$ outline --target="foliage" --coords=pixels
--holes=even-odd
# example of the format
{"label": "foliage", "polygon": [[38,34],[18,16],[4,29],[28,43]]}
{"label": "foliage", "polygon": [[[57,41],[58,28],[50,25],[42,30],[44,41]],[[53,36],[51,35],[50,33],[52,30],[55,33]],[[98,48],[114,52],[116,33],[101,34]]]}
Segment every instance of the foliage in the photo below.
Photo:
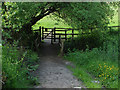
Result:
{"label": "foliage", "polygon": [[[85,28],[90,26],[100,26],[108,23],[108,18],[112,18],[113,13],[115,5],[118,5],[113,2],[113,4],[111,3],[102,2],[98,2],[90,3],[92,2],[84,3],[86,2],[78,3],[69,3],[71,2],[63,3],[57,2],[53,3],[47,2],[42,3],[26,2],[6,2],[2,4],[2,14],[3,20],[2,18],[3,26],[5,27],[12,28],[12,30],[16,28],[18,30],[23,27],[26,23],[27,26],[28,24],[32,26],[33,25],[38,21],[44,17],[52,13],[54,13],[54,15],[58,16],[63,19],[69,24],[73,26],[71,27],[76,27],[80,28],[81,27]],[[114,8],[113,6],[114,4]]]}
{"label": "foliage", "polygon": [[[33,3],[29,2],[5,2],[7,3],[3,3],[2,7],[3,5],[2,11],[3,17],[2,21],[3,19],[3,26],[6,27],[10,28],[11,27],[13,29],[17,28],[18,31],[22,26],[26,25],[24,24],[28,25],[28,22],[31,26],[34,25],[39,19],[40,19],[47,15],[48,15],[53,12],[57,10],[60,6],[62,9],[63,5],[60,3],[51,3],[47,2],[37,3],[31,2]],[[34,19],[34,21],[30,21],[33,19]],[[38,20],[36,21],[35,19],[36,19]],[[34,22],[35,20],[35,23]]]}
{"label": "foliage", "polygon": [[[52,14],[56,17],[57,16],[62,19],[71,26],[77,28],[81,28],[82,26],[82,30],[90,30],[87,28],[95,27],[99,26],[100,27],[104,26],[108,24],[109,24],[109,18],[112,18],[114,9],[114,7],[118,4],[114,3],[100,2],[90,3],[92,2],[84,3],[86,2],[77,3],[65,2],[67,3],[55,2],[44,2],[40,3],[30,2],[3,2],[2,5],[2,16],[3,28],[4,32],[10,32],[13,40],[17,40],[21,41],[22,44],[28,46],[32,45],[34,43],[28,42],[34,37],[33,35],[32,26],[37,23],[36,22],[40,20],[44,17],[48,15]],[[16,31],[20,31],[18,32],[16,34]],[[58,19],[61,21],[63,20]]]}
{"label": "foliage", "polygon": [[97,48],[102,47],[104,42],[107,38],[103,36],[105,36],[105,33],[104,33],[100,31],[94,31],[90,34],[82,34],[84,35],[81,34],[77,37],[72,40],[69,40],[65,42],[64,47],[64,51],[65,53],[69,50],[73,51],[74,49],[83,50],[84,50],[89,47],[90,51],[92,48]]}
{"label": "foliage", "polygon": [[[75,63],[76,66],[84,71],[87,71],[88,72],[93,76],[97,78],[97,80],[99,80],[102,86],[104,86],[108,88],[118,88],[118,61],[117,62],[118,58],[118,45],[117,41],[119,40],[115,39],[119,37],[115,36],[117,37],[109,36],[111,37],[111,41],[105,43],[104,48],[102,50],[97,48],[92,49],[94,50],[88,50],[87,48],[87,50],[83,52],[84,51],[77,51],[68,53],[65,57],[67,59]],[[80,73],[77,73],[74,69],[73,71],[78,76],[81,80]],[[106,48],[105,44],[106,46],[107,44],[107,50]],[[78,71],[79,72],[79,68]],[[84,76],[84,73],[83,74]],[[88,79],[89,81],[89,78]]]}
{"label": "foliage", "polygon": [[[12,46],[9,44],[7,44],[2,47],[3,48],[2,57],[2,68],[3,76],[2,74],[4,85],[3,83],[3,88],[25,88],[30,87],[32,81],[33,83],[33,80],[35,85],[35,82],[34,77],[31,76],[28,69],[27,70],[28,65],[25,64],[29,63],[29,59],[26,63],[24,60],[28,58],[31,58],[32,62],[34,62],[34,63],[38,60],[38,56],[34,52],[30,53],[24,52],[24,50],[20,51],[22,50],[18,50],[16,46]],[[35,56],[31,56],[32,53]],[[30,56],[32,57],[29,57]],[[26,57],[27,56],[27,58]]]}
{"label": "foliage", "polygon": [[3,9],[2,7],[3,15],[3,25],[6,26],[4,25],[8,24],[7,27],[12,27],[14,29],[15,28],[19,29],[22,25],[27,23],[30,22],[31,18],[35,16],[36,16],[37,12],[38,14],[39,9],[37,9],[41,7],[39,6],[43,7],[46,3],[35,3],[37,4],[28,2],[27,3],[21,2],[13,2],[15,3],[5,2],[7,3],[3,3]]}
{"label": "foliage", "polygon": [[[70,26],[66,24],[68,23],[65,23],[65,21],[61,19],[59,20],[55,20],[60,18],[56,17],[52,14],[51,14],[47,16],[38,21],[35,25],[32,26],[33,30],[39,29],[39,26],[42,26],[48,28],[54,28],[55,27],[60,28],[64,27],[65,28],[73,28]],[[118,12],[116,11],[114,15],[112,21],[110,18],[110,22],[109,26],[118,26]],[[55,23],[58,23],[58,25],[55,25]]]}
{"label": "foliage", "polygon": [[90,28],[100,27],[101,29],[105,28],[102,26],[105,26],[109,24],[109,19],[113,17],[114,13],[114,10],[113,5],[115,5],[115,3],[98,2],[91,2],[85,3],[87,2],[84,2],[80,3],[71,3],[67,6],[69,7],[64,8],[64,10],[61,10],[58,16],[62,18],[71,26],[75,28],[82,28],[83,31],[84,29],[84,31],[89,29]]}

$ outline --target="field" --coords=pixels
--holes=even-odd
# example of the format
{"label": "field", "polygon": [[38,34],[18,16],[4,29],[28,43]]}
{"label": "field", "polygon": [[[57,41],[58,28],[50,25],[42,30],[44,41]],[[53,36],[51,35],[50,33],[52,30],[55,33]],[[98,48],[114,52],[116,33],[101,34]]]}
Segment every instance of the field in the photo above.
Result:
{"label": "field", "polygon": [[70,28],[70,26],[69,25],[62,22],[63,21],[58,21],[54,19],[53,20],[53,16],[47,16],[37,22],[33,27],[33,30],[38,29],[39,29],[39,25],[40,26],[47,28],[55,28],[53,27],[59,28],[63,27],[66,28]]}

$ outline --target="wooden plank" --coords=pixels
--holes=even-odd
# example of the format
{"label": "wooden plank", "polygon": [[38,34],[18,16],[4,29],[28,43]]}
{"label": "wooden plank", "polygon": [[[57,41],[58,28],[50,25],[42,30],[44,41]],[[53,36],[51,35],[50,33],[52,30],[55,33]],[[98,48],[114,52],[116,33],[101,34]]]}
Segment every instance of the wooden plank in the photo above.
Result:
{"label": "wooden plank", "polygon": [[51,32],[49,32],[44,38],[48,37],[49,36]]}
{"label": "wooden plank", "polygon": [[56,39],[56,31],[55,33],[56,27],[52,30],[54,30],[54,42],[56,41],[55,37]]}
{"label": "wooden plank", "polygon": [[[57,29],[61,29],[72,30],[73,28],[55,28]],[[78,30],[80,29],[76,29],[74,28],[74,30]]]}
{"label": "wooden plank", "polygon": [[[50,40],[51,38],[51,44],[53,44],[53,30],[52,28],[51,36]],[[46,39],[47,39],[47,38],[46,37]]]}
{"label": "wooden plank", "polygon": [[59,30],[56,28],[56,31],[71,31],[73,29],[71,29]]}
{"label": "wooden plank", "polygon": [[52,32],[50,31],[43,31],[46,32]]}
{"label": "wooden plank", "polygon": [[74,29],[72,29],[72,40],[74,37]]}
{"label": "wooden plank", "polygon": [[71,34],[73,33],[69,34],[65,34],[61,33],[56,33],[56,35],[80,35],[78,34]]}
{"label": "wooden plank", "polygon": [[39,31],[39,29],[35,29],[37,30],[32,30],[35,31]]}
{"label": "wooden plank", "polygon": [[[55,38],[45,38],[47,39],[51,39],[51,40]],[[58,38],[60,37],[56,38],[54,39],[60,39]],[[66,39],[66,38],[60,38],[62,39]],[[72,38],[68,38],[67,39],[71,39]]]}
{"label": "wooden plank", "polygon": [[42,40],[44,40],[44,27],[42,27]]}
{"label": "wooden plank", "polygon": [[39,33],[40,41],[41,43],[41,25],[39,28]]}
{"label": "wooden plank", "polygon": [[45,35],[50,33],[49,31],[48,33],[44,33]]}
{"label": "wooden plank", "polygon": [[67,40],[67,31],[65,29],[65,40]]}

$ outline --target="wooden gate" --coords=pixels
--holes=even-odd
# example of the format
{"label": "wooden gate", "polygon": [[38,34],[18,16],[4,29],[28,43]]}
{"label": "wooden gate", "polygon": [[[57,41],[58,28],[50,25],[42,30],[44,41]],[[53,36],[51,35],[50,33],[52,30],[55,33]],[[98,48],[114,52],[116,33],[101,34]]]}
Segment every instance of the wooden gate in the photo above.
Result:
{"label": "wooden gate", "polygon": [[[53,44],[55,42],[61,43],[61,40],[64,39],[65,40],[72,39],[79,34],[74,32],[79,31],[79,29],[67,28],[55,28],[57,27],[53,28],[45,28],[40,26],[38,30],[33,30],[35,31],[39,31],[39,36],[40,34],[39,38],[41,39],[39,39],[41,43],[41,40],[47,39],[51,39],[51,44]],[[116,27],[120,27],[120,26],[109,26],[107,27],[110,29],[113,27],[113,28]],[[96,28],[91,28],[90,27],[91,33],[93,29],[94,29]],[[82,34],[91,34],[89,33],[83,33],[82,31]]]}
{"label": "wooden gate", "polygon": [[[53,44],[55,42],[61,43],[62,38],[63,39],[65,40],[70,39],[72,39],[76,36],[74,35],[79,35],[77,34],[79,33],[75,34],[74,30],[76,29],[68,28],[55,28],[57,27],[53,28],[46,28],[42,27],[41,29],[42,33],[41,32],[42,38],[42,40],[47,39],[51,39],[51,44]],[[68,34],[68,32],[69,32],[69,33]]]}

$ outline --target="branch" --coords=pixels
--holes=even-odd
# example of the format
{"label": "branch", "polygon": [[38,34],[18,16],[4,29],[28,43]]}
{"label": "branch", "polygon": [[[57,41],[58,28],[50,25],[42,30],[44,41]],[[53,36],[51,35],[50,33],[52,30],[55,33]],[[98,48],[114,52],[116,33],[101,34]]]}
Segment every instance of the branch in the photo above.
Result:
{"label": "branch", "polygon": [[[31,26],[34,25],[37,21],[50,14],[51,13],[55,12],[57,10],[54,8],[51,9],[51,8],[44,11],[42,11],[40,15],[37,16],[37,17],[33,17],[32,20],[30,21],[31,24],[30,24]],[[42,14],[43,13],[43,14]]]}

